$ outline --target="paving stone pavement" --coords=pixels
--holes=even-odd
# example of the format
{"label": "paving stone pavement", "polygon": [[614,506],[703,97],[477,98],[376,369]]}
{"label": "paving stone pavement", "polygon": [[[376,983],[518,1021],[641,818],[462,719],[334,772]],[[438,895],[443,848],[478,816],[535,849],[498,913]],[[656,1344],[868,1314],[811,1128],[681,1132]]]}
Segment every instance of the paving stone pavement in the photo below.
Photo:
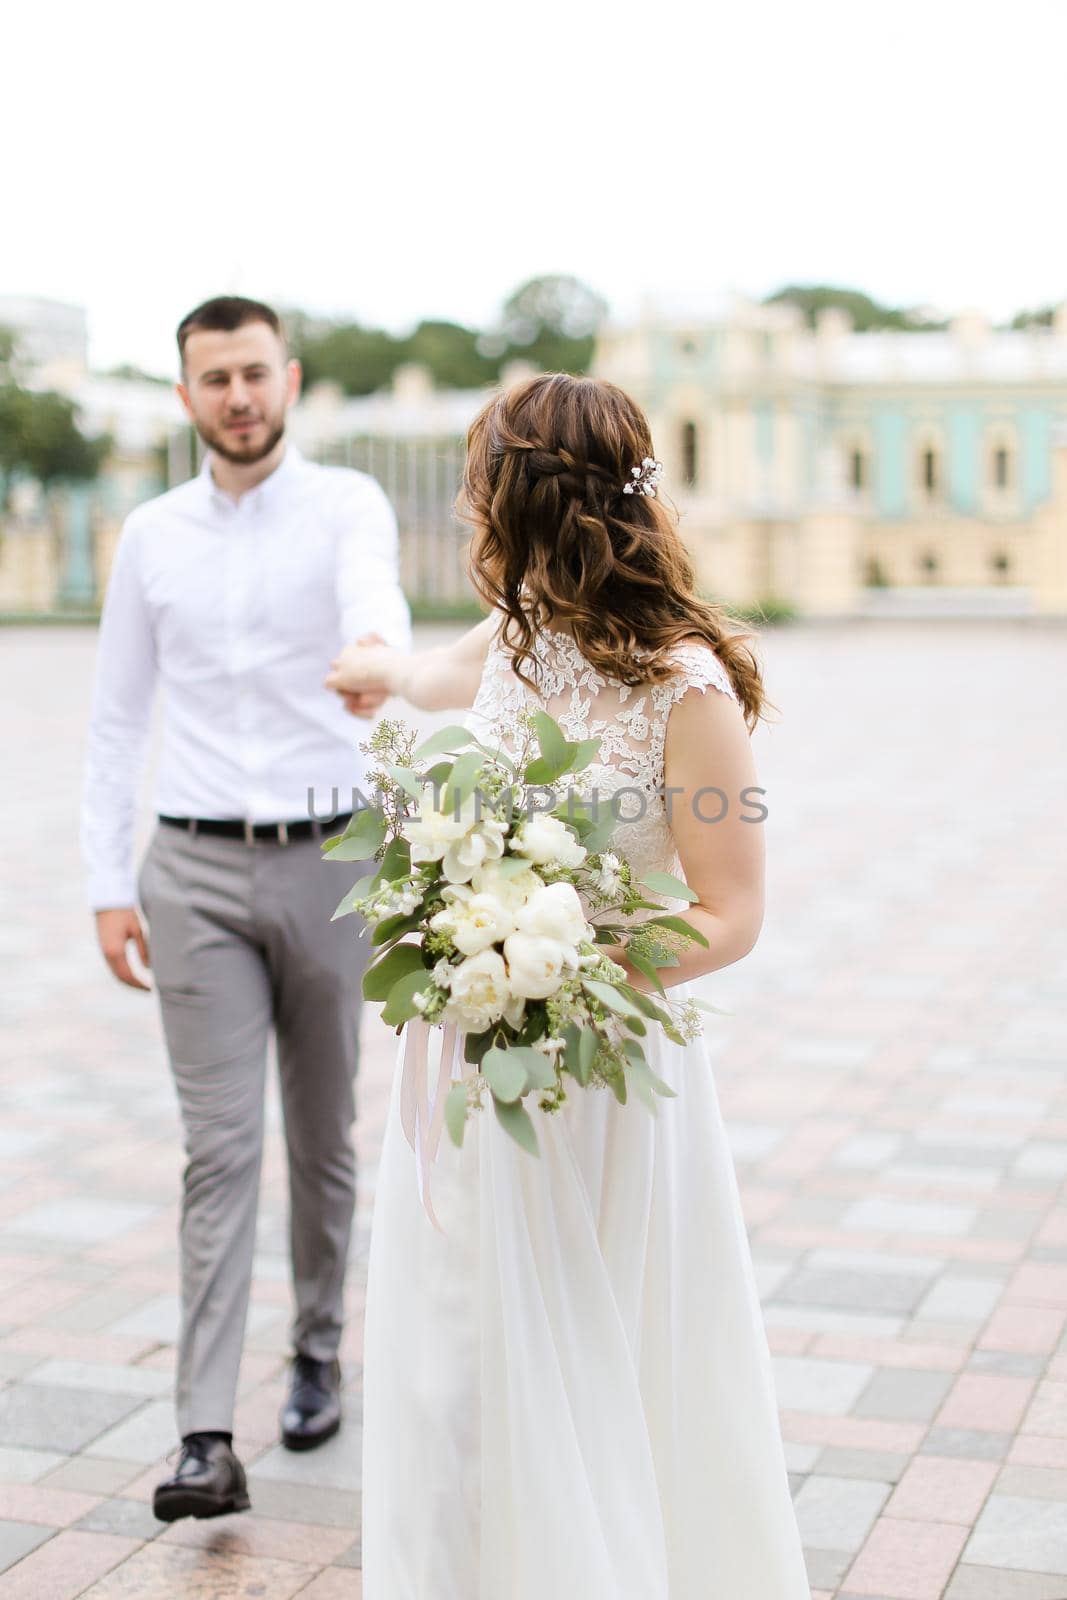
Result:
{"label": "paving stone pavement", "polygon": [[[769,631],[762,641],[770,692],[784,715],[756,744],[770,814],[768,911],[761,941],[745,962],[707,980],[707,994],[734,1013],[710,1025],[717,1083],[732,1139],[775,1361],[782,1422],[816,1600],[1065,1600],[1067,1581],[1067,900],[1062,799],[1067,779],[1061,686],[1067,673],[1067,630],[1049,624],[952,622],[813,624]],[[289,1320],[284,1174],[273,1087],[255,1277],[235,1441],[249,1468],[253,1514],[165,1528],[151,1517],[150,1493],[175,1442],[170,1404],[176,1313],[177,1196],[181,1157],[176,1111],[152,1000],[116,986],[97,958],[83,906],[75,817],[95,635],[76,629],[0,630],[6,776],[0,796],[0,952],[3,956],[0,1183],[0,1600],[251,1597],[359,1600],[360,1322],[375,1159],[392,1058],[392,1035],[368,1018],[360,1100],[361,1189],[344,1349],[347,1427],[321,1451],[294,1457],[277,1446]]]}

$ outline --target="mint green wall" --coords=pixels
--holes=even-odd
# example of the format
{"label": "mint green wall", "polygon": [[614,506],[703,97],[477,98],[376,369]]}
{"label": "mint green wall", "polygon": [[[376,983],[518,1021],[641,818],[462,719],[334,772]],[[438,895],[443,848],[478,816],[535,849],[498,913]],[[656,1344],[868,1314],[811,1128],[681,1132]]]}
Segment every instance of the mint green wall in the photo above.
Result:
{"label": "mint green wall", "polygon": [[878,515],[888,518],[899,518],[905,516],[908,505],[908,440],[909,430],[907,414],[902,408],[878,407],[872,412],[871,429],[874,440],[874,486]]}
{"label": "mint green wall", "polygon": [[985,465],[982,450],[983,417],[980,411],[972,407],[951,407],[948,412],[945,433],[947,452],[947,483],[949,500],[955,510],[965,513],[974,513],[978,508]]}
{"label": "mint green wall", "polygon": [[1017,418],[1021,445],[1021,468],[1020,479],[1025,512],[1030,512],[1049,495],[1051,487],[1051,437],[1053,414],[1049,408],[1028,406],[1021,409]]}

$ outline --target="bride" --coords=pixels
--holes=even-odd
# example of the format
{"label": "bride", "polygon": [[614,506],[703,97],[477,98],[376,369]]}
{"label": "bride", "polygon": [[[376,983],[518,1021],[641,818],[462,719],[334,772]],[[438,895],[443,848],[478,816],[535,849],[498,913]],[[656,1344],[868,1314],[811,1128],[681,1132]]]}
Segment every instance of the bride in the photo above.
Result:
{"label": "bride", "polygon": [[[439,1233],[422,1210],[412,1154],[402,1132],[397,1074],[378,1173],[367,1294],[364,1382],[364,1600],[807,1600],[810,1593],[787,1483],[769,1355],[732,1163],[703,1040],[683,1046],[648,1036],[650,1066],[677,1091],[652,1114],[603,1092],[581,1091],[551,1116],[536,1110],[540,1157],[522,1151],[489,1116],[472,1119],[461,1150],[445,1141],[433,1174]],[[694,592],[693,572],[672,518],[654,491],[659,474],[646,419],[626,394],[609,384],[557,374],[537,377],[492,399],[471,426],[462,504],[473,529],[471,577],[492,614],[451,647],[407,655],[373,645],[346,648],[327,682],[365,715],[386,690],[423,709],[471,708],[471,726],[505,744],[523,707],[541,704],[573,739],[601,739],[591,778],[619,821],[613,843],[639,876],[655,867],[685,877],[697,903],[671,901],[705,937],[661,975],[681,1000],[694,979],[739,960],[754,946],[763,917],[763,838],[745,792],[757,783],[748,740],[763,707],[759,669],[740,632]]]}

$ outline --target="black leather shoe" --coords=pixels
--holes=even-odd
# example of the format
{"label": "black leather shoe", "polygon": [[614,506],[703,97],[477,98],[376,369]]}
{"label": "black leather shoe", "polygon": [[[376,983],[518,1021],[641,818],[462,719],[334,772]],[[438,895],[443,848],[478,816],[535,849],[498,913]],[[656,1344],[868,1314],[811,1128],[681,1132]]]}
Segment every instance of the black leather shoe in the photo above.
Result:
{"label": "black leather shoe", "polygon": [[188,1516],[207,1518],[250,1509],[250,1503],[244,1470],[229,1444],[222,1440],[193,1433],[183,1441],[180,1459],[174,1475],[156,1487],[153,1499],[153,1512],[160,1521],[170,1522]]}
{"label": "black leather shoe", "polygon": [[336,1433],[341,1425],[340,1365],[337,1360],[323,1361],[298,1353],[293,1360],[289,1398],[280,1418],[282,1442],[289,1450],[305,1450],[314,1448]]}

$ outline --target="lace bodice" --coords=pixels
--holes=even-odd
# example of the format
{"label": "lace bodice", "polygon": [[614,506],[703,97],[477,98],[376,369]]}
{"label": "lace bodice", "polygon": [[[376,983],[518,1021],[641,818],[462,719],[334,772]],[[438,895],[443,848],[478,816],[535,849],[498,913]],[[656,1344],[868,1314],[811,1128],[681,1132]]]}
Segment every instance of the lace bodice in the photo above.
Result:
{"label": "lace bodice", "polygon": [[[516,714],[530,707],[543,707],[560,725],[568,739],[600,739],[600,758],[572,783],[586,796],[595,790],[601,807],[611,806],[618,819],[612,846],[629,861],[638,877],[651,869],[681,874],[663,794],[665,741],[670,710],[691,688],[705,692],[710,685],[741,705],[725,667],[710,647],[699,644],[679,645],[672,654],[678,676],[667,683],[629,686],[598,673],[582,655],[571,635],[548,630],[539,633],[534,646],[536,664],[526,668],[537,677],[538,694],[514,674],[511,653],[495,637],[490,647],[468,722],[479,736],[513,750]],[[679,908],[684,902],[663,902]]]}

